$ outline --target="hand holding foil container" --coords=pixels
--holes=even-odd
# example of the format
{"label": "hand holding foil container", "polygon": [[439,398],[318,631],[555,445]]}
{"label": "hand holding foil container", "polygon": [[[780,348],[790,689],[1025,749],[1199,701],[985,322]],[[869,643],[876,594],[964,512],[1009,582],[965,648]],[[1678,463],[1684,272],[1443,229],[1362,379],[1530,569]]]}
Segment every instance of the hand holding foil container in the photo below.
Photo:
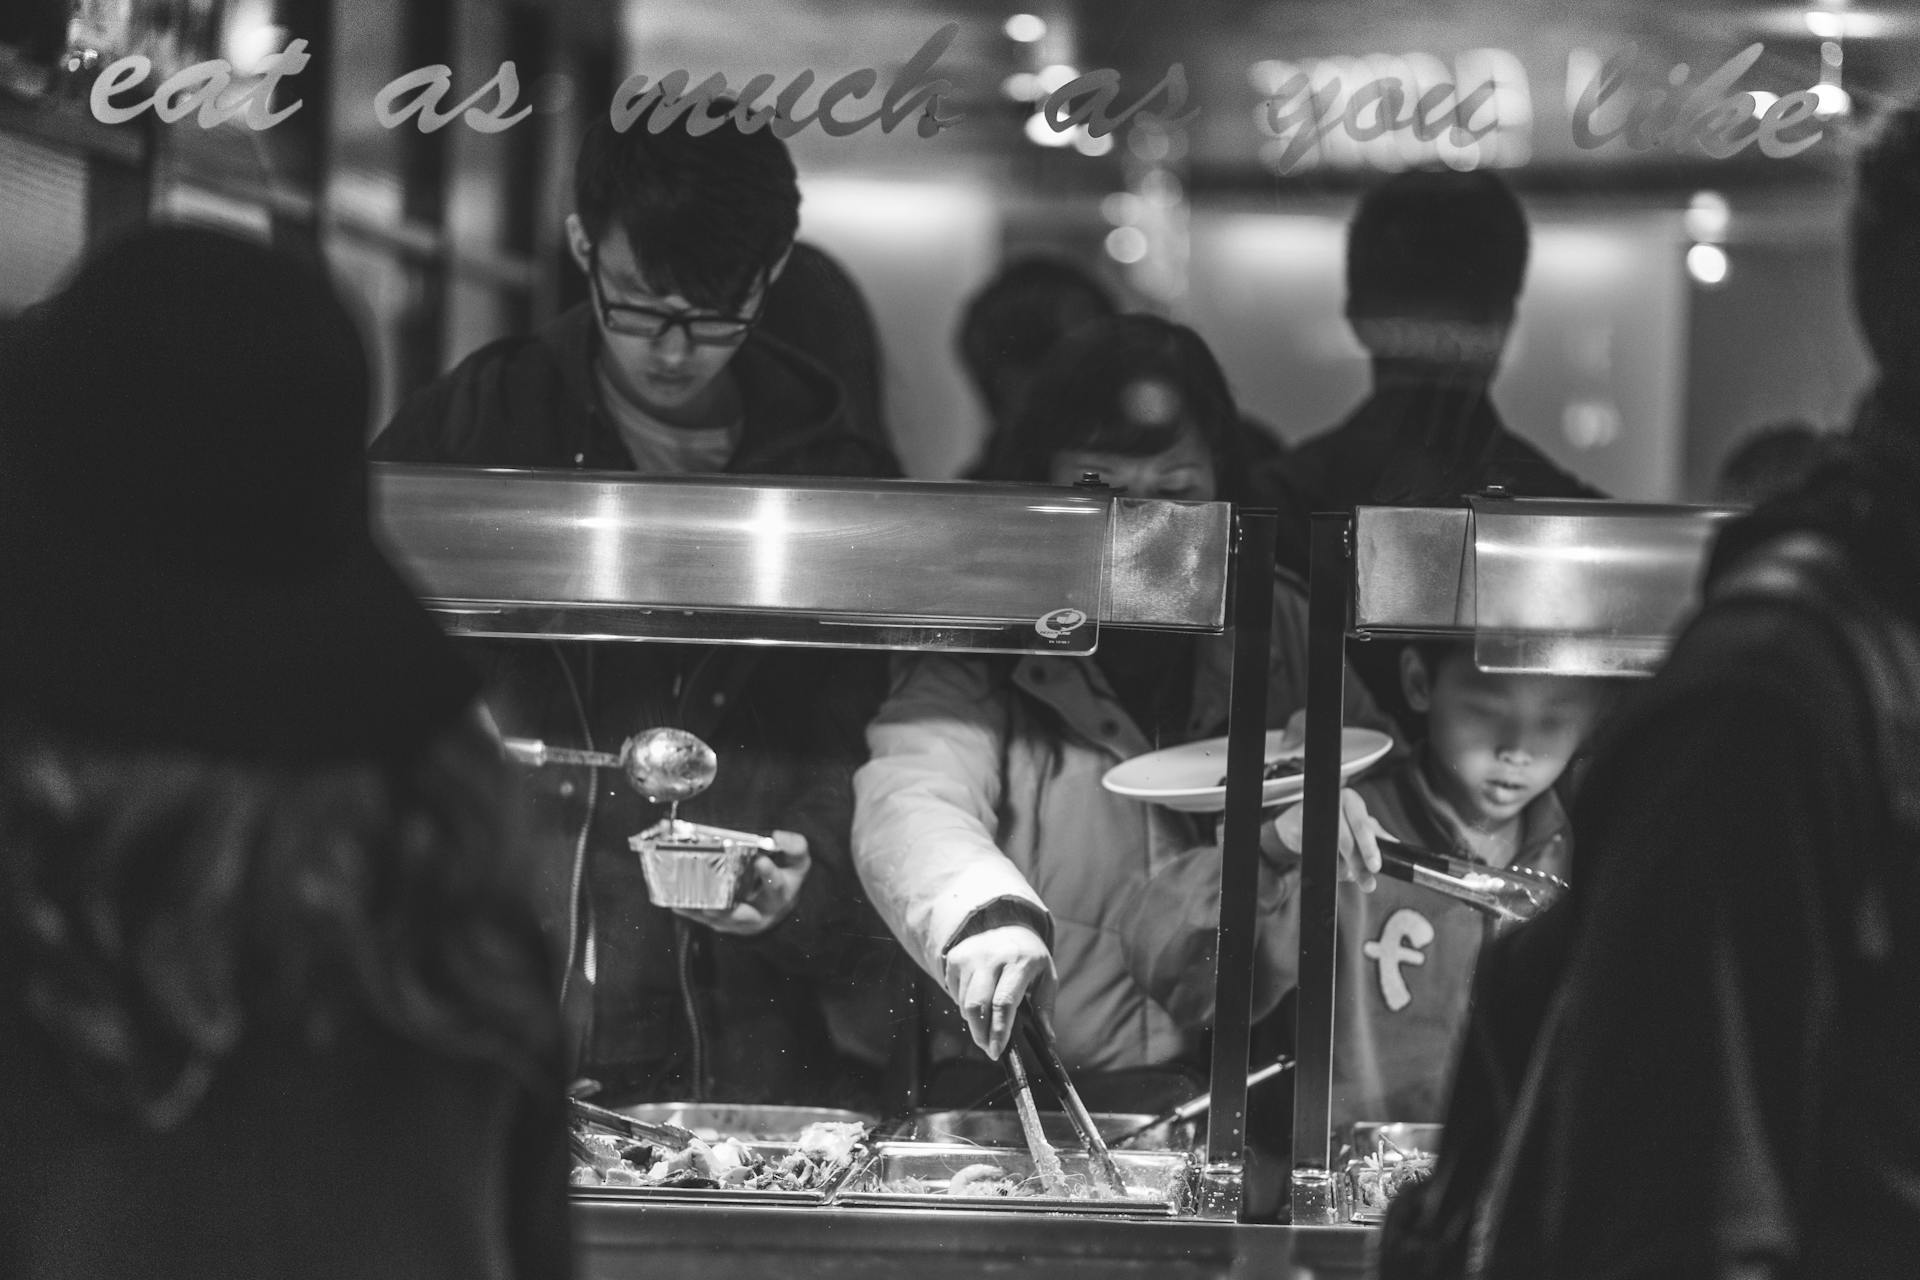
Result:
{"label": "hand holding foil container", "polygon": [[618,754],[550,746],[537,740],[510,738],[503,742],[509,757],[529,765],[563,764],[620,769],[633,787],[651,802],[669,805],[669,816],[628,841],[640,858],[651,901],[662,908],[696,910],[727,910],[750,895],[754,885],[753,866],[758,855],[781,856],[771,837],[681,820],[677,815],[678,804],[705,791],[717,775],[718,757],[708,744],[685,730],[657,727],[627,739]]}

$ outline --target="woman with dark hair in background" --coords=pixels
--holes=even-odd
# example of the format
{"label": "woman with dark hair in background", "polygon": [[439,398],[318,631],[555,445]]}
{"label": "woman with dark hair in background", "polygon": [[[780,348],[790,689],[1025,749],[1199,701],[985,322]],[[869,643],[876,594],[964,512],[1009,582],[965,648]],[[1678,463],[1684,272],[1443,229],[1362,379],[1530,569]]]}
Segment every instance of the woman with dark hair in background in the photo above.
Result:
{"label": "woman with dark hair in background", "polygon": [[474,708],[477,685],[370,539],[364,441],[367,363],[350,318],[324,277],[294,260],[207,230],[145,232],[94,257],[67,290],[22,320],[0,349],[0,572],[14,603],[0,615],[0,1254],[0,1275],[67,1278],[565,1277],[567,1151],[553,966],[536,924],[502,758]]}
{"label": "woman with dark hair in background", "polygon": [[[1000,659],[928,655],[903,658],[896,666],[891,695],[867,733],[872,757],[855,777],[854,857],[863,882],[890,928],[960,1010],[965,1030],[950,1015],[935,1037],[936,1073],[928,1089],[937,1101],[971,1104],[1000,1078],[965,1043],[996,1059],[1005,1047],[1013,1011],[1028,994],[1053,1013],[1064,1059],[1095,1109],[1154,1111],[1194,1087],[1178,1064],[1197,1065],[1196,1042],[1128,975],[1118,917],[1130,880],[1211,836],[1193,816],[1118,797],[1099,785],[1109,767],[1144,752],[1225,732],[1231,637],[1108,632],[1094,660],[1038,656]],[[1218,363],[1193,331],[1149,316],[1116,316],[1078,327],[1048,358],[1027,395],[1018,429],[1002,439],[987,478],[1071,484],[1088,475],[1135,497],[1207,501],[1231,494],[1240,476],[1238,414]],[[1269,724],[1283,726],[1305,699],[1305,599],[1296,584],[1282,582],[1276,594]],[[1350,703],[1364,721],[1372,704],[1350,682]]]}

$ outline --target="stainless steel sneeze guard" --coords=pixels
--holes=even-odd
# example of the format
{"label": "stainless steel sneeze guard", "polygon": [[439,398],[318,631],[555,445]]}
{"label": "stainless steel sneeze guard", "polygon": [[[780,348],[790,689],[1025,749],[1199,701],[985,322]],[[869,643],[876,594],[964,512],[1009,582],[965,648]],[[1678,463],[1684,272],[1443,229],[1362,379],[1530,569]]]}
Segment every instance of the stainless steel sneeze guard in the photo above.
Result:
{"label": "stainless steel sneeze guard", "polygon": [[374,520],[384,543],[430,605],[458,632],[558,639],[663,639],[977,651],[1091,652],[1101,623],[1212,631],[1223,629],[1232,510],[1227,504],[1148,501],[1059,487],[715,477],[676,477],[373,464]]}
{"label": "stainless steel sneeze guard", "polygon": [[1476,662],[1485,670],[1597,675],[1648,675],[1659,665],[1683,622],[1697,605],[1699,581],[1712,538],[1736,509],[1575,500],[1479,499],[1469,508],[1358,508],[1354,520],[1354,629],[1358,632],[1419,634],[1471,632],[1476,640]]}

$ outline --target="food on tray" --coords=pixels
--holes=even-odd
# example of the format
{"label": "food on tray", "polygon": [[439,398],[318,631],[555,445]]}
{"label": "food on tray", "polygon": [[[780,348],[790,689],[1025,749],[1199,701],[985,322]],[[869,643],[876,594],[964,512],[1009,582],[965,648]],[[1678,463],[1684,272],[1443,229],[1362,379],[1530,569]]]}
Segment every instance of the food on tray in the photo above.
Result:
{"label": "food on tray", "polygon": [[[987,1162],[964,1166],[945,1179],[927,1178],[910,1175],[888,1181],[879,1188],[883,1192],[966,1198],[1040,1198],[1049,1196],[1044,1180],[1038,1176],[1017,1176],[1014,1171]],[[1099,1189],[1090,1178],[1080,1174],[1066,1174],[1067,1198],[1078,1200],[1109,1200],[1118,1198]],[[1127,1199],[1155,1199],[1155,1194],[1149,1189],[1129,1187]]]}
{"label": "food on tray", "polygon": [[1380,1135],[1374,1152],[1349,1162],[1347,1172],[1352,1192],[1353,1212],[1356,1216],[1384,1214],[1391,1199],[1403,1188],[1425,1181],[1432,1173],[1436,1154],[1413,1147],[1402,1147]]}
{"label": "food on tray", "polygon": [[[1262,781],[1266,782],[1299,775],[1304,772],[1304,758],[1297,754],[1277,758],[1266,761],[1263,767]],[[1227,786],[1227,774],[1221,774],[1215,786]]]}
{"label": "food on tray", "polygon": [[861,1124],[847,1122],[818,1122],[808,1126],[785,1155],[769,1155],[730,1136],[713,1141],[696,1140],[680,1151],[669,1151],[627,1138],[589,1132],[580,1135],[571,1182],[577,1186],[618,1186],[711,1189],[734,1188],[751,1190],[808,1191],[820,1189],[853,1161],[866,1132]]}

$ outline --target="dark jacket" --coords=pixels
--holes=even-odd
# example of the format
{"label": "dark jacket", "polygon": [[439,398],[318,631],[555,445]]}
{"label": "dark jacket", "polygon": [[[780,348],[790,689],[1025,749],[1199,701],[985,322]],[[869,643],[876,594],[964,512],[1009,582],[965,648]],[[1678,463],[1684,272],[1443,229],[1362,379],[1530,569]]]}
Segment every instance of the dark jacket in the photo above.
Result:
{"label": "dark jacket", "polygon": [[[688,728],[714,745],[721,765],[713,788],[682,807],[681,816],[739,830],[794,830],[809,840],[814,862],[794,915],[755,939],[718,934],[652,905],[628,839],[664,816],[613,773],[553,766],[527,773],[548,875],[548,921],[557,938],[567,936],[574,859],[591,792],[596,794],[586,844],[586,892],[577,934],[594,933],[591,1013],[577,1008],[586,977],[577,968],[569,995],[579,1072],[601,1082],[606,1102],[695,1098],[737,1101],[849,1101],[825,1006],[876,1002],[891,942],[860,894],[847,853],[852,771],[864,757],[863,728],[883,693],[885,663],[871,655],[806,650],[646,643],[560,644],[472,639],[464,642],[488,678],[488,701],[504,734],[617,751],[625,737],[662,724]],[[376,459],[535,468],[631,469],[631,460],[597,399],[592,371],[596,326],[583,305],[532,336],[495,342],[410,398],[372,447]],[[745,412],[742,440],[726,470],[737,473],[877,477],[899,473],[890,453],[845,425],[838,384],[810,359],[757,332],[728,365],[739,381]]]}
{"label": "dark jacket", "polygon": [[[589,305],[583,302],[535,333],[501,339],[471,354],[447,374],[410,395],[370,448],[374,460],[453,463],[506,467],[629,470],[634,466],[616,427],[599,404],[593,368],[598,333]],[[727,365],[738,382],[743,402],[743,438],[725,470],[737,474],[892,477],[901,472],[887,445],[857,432],[848,420],[844,392],[832,375],[815,361],[766,332],[755,331]]]}
{"label": "dark jacket", "polygon": [[1722,535],[1710,576],[1710,600],[1652,686],[1602,747],[1580,801],[1581,866],[1569,909],[1565,972],[1529,1068],[1539,1085],[1522,1093],[1476,1222],[1469,1275],[1623,1280],[1670,1276],[1908,1277],[1920,1258],[1920,1019],[1919,785],[1914,770],[1920,703],[1920,414],[1909,411],[1889,441],[1855,433],[1862,454]]}
{"label": "dark jacket", "polygon": [[254,1034],[225,1062],[208,1094],[178,1130],[156,1133],[104,1117],[75,1100],[70,1073],[10,999],[0,1004],[0,1275],[38,1280],[260,1280],[389,1280],[552,1280],[569,1275],[568,1164],[559,1063],[535,1089],[488,1064],[457,1061],[376,1032],[340,1038],[328,1053],[294,1040]]}
{"label": "dark jacket", "polygon": [[[1279,509],[1276,562],[1303,578],[1310,573],[1310,516],[1322,512],[1349,511],[1358,505],[1458,505],[1466,493],[1498,484],[1517,497],[1600,498],[1606,495],[1557,466],[1535,446],[1508,430],[1482,387],[1418,384],[1379,387],[1341,424],[1306,441],[1279,458],[1256,463],[1249,478],[1250,501]],[[1411,737],[1422,731],[1401,690],[1398,644],[1379,642],[1349,648],[1350,661],[1381,707]]]}
{"label": "dark jacket", "polygon": [[1308,573],[1309,519],[1313,513],[1348,510],[1360,504],[1458,505],[1463,494],[1492,485],[1505,486],[1513,496],[1598,498],[1606,495],[1567,472],[1505,426],[1484,389],[1422,384],[1379,387],[1340,424],[1257,466],[1252,482],[1256,501],[1281,510],[1278,563],[1303,577]]}

